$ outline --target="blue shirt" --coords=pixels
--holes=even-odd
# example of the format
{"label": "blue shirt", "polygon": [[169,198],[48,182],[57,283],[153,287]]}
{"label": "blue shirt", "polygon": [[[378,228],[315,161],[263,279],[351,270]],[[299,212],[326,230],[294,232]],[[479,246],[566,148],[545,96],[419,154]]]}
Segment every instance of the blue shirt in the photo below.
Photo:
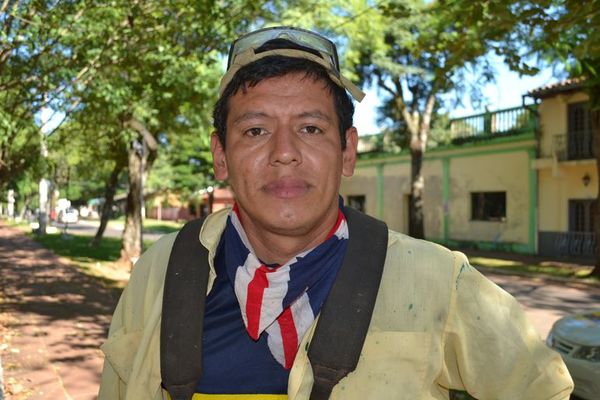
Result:
{"label": "blue shirt", "polygon": [[262,334],[256,342],[247,334],[233,286],[225,269],[226,257],[222,237],[215,258],[215,270],[217,275],[206,301],[203,340],[203,374],[196,387],[196,393],[216,394],[287,394],[289,371],[276,361],[268,348],[266,332]]}

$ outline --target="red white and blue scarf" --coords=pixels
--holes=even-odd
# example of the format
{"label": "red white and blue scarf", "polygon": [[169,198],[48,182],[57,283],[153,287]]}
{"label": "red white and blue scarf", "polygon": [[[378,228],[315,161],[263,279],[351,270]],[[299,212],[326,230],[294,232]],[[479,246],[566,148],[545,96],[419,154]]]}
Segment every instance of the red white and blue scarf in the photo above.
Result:
{"label": "red white and blue scarf", "polygon": [[234,285],[234,290],[240,306],[241,315],[249,335],[256,341],[265,330],[268,337],[267,342],[272,355],[286,369],[291,368],[300,342],[318,314],[332,286],[346,251],[349,236],[346,220],[342,212],[338,210],[338,219],[323,243],[297,255],[283,265],[266,265],[257,258],[242,226],[236,205],[230,214],[224,234],[225,251],[228,255],[226,269],[230,280]]}

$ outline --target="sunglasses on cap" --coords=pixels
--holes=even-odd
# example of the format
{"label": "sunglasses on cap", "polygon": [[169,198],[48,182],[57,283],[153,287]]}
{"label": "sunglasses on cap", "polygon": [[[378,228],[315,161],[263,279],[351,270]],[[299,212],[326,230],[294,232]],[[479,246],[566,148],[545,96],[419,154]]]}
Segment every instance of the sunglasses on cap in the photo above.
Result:
{"label": "sunglasses on cap", "polygon": [[[304,58],[319,64],[325,68],[330,78],[339,86],[346,89],[359,102],[364,98],[365,94],[351,82],[341,75],[336,46],[332,41],[314,32],[294,27],[280,26],[253,31],[239,38],[233,42],[230,48],[227,67],[227,71],[221,80],[220,89],[221,95],[237,71],[244,66],[265,57],[277,55],[295,58]],[[281,43],[294,43],[294,47],[287,48],[283,46],[267,50],[255,52],[270,41],[277,41]]]}

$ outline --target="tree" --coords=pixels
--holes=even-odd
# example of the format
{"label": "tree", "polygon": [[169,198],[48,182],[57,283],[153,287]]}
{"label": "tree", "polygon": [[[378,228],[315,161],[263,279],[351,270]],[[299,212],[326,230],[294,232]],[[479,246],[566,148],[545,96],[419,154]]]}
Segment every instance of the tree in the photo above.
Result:
{"label": "tree", "polygon": [[[62,96],[68,86],[84,79],[89,68],[72,59],[64,45],[64,40],[71,35],[70,30],[80,19],[91,2],[62,2],[38,0],[22,0],[20,1],[3,1],[0,5],[0,174],[0,190],[10,180],[14,181],[27,174],[29,168],[38,168],[41,149],[40,123],[36,120],[41,110],[50,105],[60,103]],[[79,70],[75,71],[76,66],[81,66]]]}
{"label": "tree", "polygon": [[159,154],[149,175],[146,187],[151,192],[172,192],[177,193],[185,199],[191,197],[199,190],[216,184],[212,175],[212,167],[209,143],[210,135],[208,125],[204,132],[185,133],[169,138],[159,138]]}
{"label": "tree", "polygon": [[169,1],[159,0],[143,1],[118,1],[115,6],[98,8],[88,11],[74,29],[75,34],[68,44],[74,59],[79,59],[82,65],[92,65],[94,79],[82,84],[74,85],[69,93],[71,104],[77,104],[79,109],[73,112],[73,117],[78,118],[88,112],[97,113],[97,121],[103,120],[100,129],[113,131],[118,130],[125,143],[129,187],[126,206],[126,219],[121,258],[127,265],[141,254],[141,219],[143,183],[159,151],[159,137],[171,138],[186,132],[206,132],[198,127],[209,120],[210,106],[215,99],[218,77],[221,73],[221,54],[235,33],[246,29],[252,17],[262,11],[257,1],[232,0],[191,2],[185,0]]}
{"label": "tree", "polygon": [[410,234],[415,237],[424,238],[423,209],[423,197],[425,182],[421,169],[435,115],[434,111],[441,95],[449,93],[462,93],[466,89],[464,77],[467,71],[474,72],[481,76],[480,82],[493,79],[493,71],[485,56],[511,31],[518,21],[512,16],[512,2],[493,0],[483,2],[447,1],[396,0],[383,2],[377,7],[371,7],[368,16],[369,23],[348,24],[341,28],[350,39],[346,56],[347,63],[354,66],[356,72],[363,82],[375,85],[386,96],[385,100],[392,108],[387,115],[400,117],[408,133],[404,147],[411,151],[411,185]]}
{"label": "tree", "polygon": [[[600,176],[600,0],[579,1],[575,0],[533,0],[521,2],[521,12],[516,16],[523,21],[513,35],[513,46],[523,46],[530,51],[525,55],[534,56],[543,61],[566,66],[567,71],[574,77],[585,77],[584,86],[590,98],[592,123],[594,152],[596,159],[597,176]],[[596,241],[600,239],[600,191],[597,195],[594,220]],[[592,275],[600,277],[600,245],[596,245],[596,263]],[[513,64],[513,68],[519,70],[520,65]]]}
{"label": "tree", "polygon": [[49,160],[50,168],[54,170],[55,182],[58,181],[57,174],[61,171],[68,171],[68,189],[65,194],[70,200],[79,201],[100,197],[104,198],[100,215],[100,224],[91,245],[95,246],[99,245],[111,215],[117,188],[126,169],[127,163],[127,156],[124,139],[119,130],[107,124],[102,118],[98,121],[99,113],[89,112],[83,106],[49,140]]}

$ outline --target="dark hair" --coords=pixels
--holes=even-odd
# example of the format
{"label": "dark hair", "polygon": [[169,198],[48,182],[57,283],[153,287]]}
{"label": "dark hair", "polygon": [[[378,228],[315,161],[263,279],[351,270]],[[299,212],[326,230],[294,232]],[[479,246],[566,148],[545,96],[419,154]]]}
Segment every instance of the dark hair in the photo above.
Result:
{"label": "dark hair", "polygon": [[240,90],[244,92],[250,87],[256,86],[260,82],[266,79],[283,76],[292,73],[300,72],[305,73],[305,78],[311,78],[317,81],[322,81],[328,90],[332,94],[338,119],[342,149],[346,148],[345,132],[353,125],[354,104],[344,88],[339,86],[331,79],[323,66],[306,59],[281,56],[267,56],[243,67],[237,72],[229,83],[216,103],[213,112],[213,124],[223,149],[226,145],[226,125],[229,108],[229,99]]}

